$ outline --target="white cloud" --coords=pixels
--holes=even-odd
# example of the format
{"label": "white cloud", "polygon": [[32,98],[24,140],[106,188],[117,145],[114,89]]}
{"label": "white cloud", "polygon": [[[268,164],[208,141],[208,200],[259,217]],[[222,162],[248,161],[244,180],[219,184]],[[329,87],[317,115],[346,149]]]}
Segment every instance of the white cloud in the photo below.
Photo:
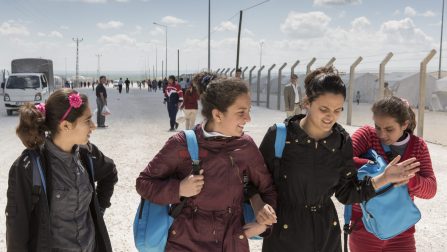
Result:
{"label": "white cloud", "polygon": [[366,17],[363,16],[355,19],[351,22],[352,28],[355,31],[362,31],[370,27],[371,23],[370,22]]}
{"label": "white cloud", "polygon": [[60,32],[56,31],[51,31],[51,32],[47,34],[42,32],[38,32],[37,35],[40,37],[58,38],[63,38],[63,36]]}
{"label": "white cloud", "polygon": [[123,23],[119,21],[112,21],[114,20],[110,21],[106,23],[97,23],[97,27],[101,29],[115,29],[119,28],[123,26]]}
{"label": "white cloud", "polygon": [[311,38],[320,37],[324,35],[331,20],[331,18],[322,12],[318,12],[298,13],[293,11],[288,14],[288,16],[285,21],[281,24],[280,28],[282,32],[291,37],[296,38]]}
{"label": "white cloud", "polygon": [[111,45],[131,46],[135,46],[136,44],[136,40],[132,38],[125,34],[116,34],[118,35],[110,36],[102,36],[99,40],[98,42],[102,44]]}
{"label": "white cloud", "polygon": [[28,36],[30,33],[27,28],[27,27],[13,20],[8,20],[10,21],[3,22],[0,26],[0,35],[13,35],[24,36]]}
{"label": "white cloud", "polygon": [[129,0],[115,0],[115,2],[125,3],[131,1]]}
{"label": "white cloud", "polygon": [[419,44],[424,44],[431,43],[433,39],[427,35],[420,29],[416,27],[412,19],[407,17],[407,18],[400,20],[392,20],[385,22],[381,25],[380,31],[384,37],[385,41],[392,43]]}
{"label": "white cloud", "polygon": [[243,33],[248,36],[254,36],[254,33],[250,30],[246,28],[243,30]]}
{"label": "white cloud", "polygon": [[393,12],[393,16],[397,16],[401,14],[400,10],[396,10]]}
{"label": "white cloud", "polygon": [[45,33],[39,32],[36,34],[40,37],[44,37],[47,35]]}
{"label": "white cloud", "polygon": [[81,2],[88,3],[105,3],[108,1],[106,0],[81,0]]}
{"label": "white cloud", "polygon": [[150,33],[152,36],[159,36],[164,35],[165,31],[164,29],[158,26],[156,27],[154,28],[156,29],[151,30]]}
{"label": "white cloud", "polygon": [[218,32],[227,31],[236,31],[237,29],[236,25],[235,25],[230,21],[224,21],[220,23],[221,24],[213,29],[216,31],[220,31]]}
{"label": "white cloud", "polygon": [[405,6],[404,13],[405,15],[411,17],[417,16],[416,15],[417,13],[412,7],[408,6],[406,8]]}
{"label": "white cloud", "polygon": [[61,24],[60,29],[64,30],[68,30],[70,28],[68,26],[62,25]]}
{"label": "white cloud", "polygon": [[426,17],[433,17],[437,15],[433,12],[429,10],[419,15]]}
{"label": "white cloud", "polygon": [[184,24],[187,23],[186,21],[176,17],[172,16],[164,16],[161,21],[167,25],[169,26],[176,27],[178,25]]}
{"label": "white cloud", "polygon": [[320,6],[329,5],[337,5],[354,4],[359,4],[363,1],[361,0],[314,0],[314,5]]}

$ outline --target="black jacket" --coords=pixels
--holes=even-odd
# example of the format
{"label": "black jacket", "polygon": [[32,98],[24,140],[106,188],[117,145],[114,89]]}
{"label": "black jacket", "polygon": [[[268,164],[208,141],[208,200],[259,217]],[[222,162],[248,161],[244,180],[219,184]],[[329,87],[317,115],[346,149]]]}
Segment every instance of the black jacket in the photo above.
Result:
{"label": "black jacket", "polygon": [[[26,150],[22,154],[13,164],[10,170],[9,175],[7,195],[6,218],[6,240],[8,252],[17,252],[21,251],[32,252],[50,252],[52,247],[51,242],[49,203],[47,199],[52,195],[46,195],[44,191],[33,188],[32,177],[32,164]],[[95,189],[95,181],[97,185],[90,206],[91,213],[95,225],[96,241],[96,247],[95,252],[111,252],[112,250],[107,230],[102,215],[101,210],[109,207],[115,184],[118,180],[117,171],[113,160],[107,157],[93,144],[90,144],[86,147],[80,148],[81,159],[85,167],[89,167],[87,154],[92,157],[94,174],[94,179],[89,168],[88,170],[91,184]],[[46,161],[47,152],[44,146],[40,151],[40,155],[42,159],[42,164],[46,178],[51,178],[50,174],[52,167]],[[51,193],[51,181],[46,179],[47,191]]]}
{"label": "black jacket", "polygon": [[274,179],[278,194],[277,209],[278,223],[274,225],[272,235],[264,239],[263,251],[287,251],[326,252],[341,251],[341,232],[335,207],[331,199],[334,194],[341,203],[348,204],[365,200],[374,196],[375,192],[369,177],[362,181],[357,181],[357,171],[354,166],[352,158],[352,144],[349,135],[340,125],[336,124],[332,127],[332,132],[327,138],[317,141],[309,137],[299,126],[299,121],[305,116],[300,115],[289,118],[286,122],[287,132],[286,143],[280,163],[278,172],[274,172],[275,154],[274,149],[276,126],[270,127],[261,144],[260,150],[269,169],[274,175]]}

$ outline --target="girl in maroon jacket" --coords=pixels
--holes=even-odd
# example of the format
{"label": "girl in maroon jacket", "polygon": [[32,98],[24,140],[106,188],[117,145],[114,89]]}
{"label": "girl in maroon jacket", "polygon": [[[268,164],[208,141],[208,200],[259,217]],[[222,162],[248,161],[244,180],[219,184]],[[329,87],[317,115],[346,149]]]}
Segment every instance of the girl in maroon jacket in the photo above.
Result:
{"label": "girl in maroon jacket", "polygon": [[165,145],[141,173],[137,180],[136,189],[143,198],[158,204],[178,204],[181,197],[188,197],[185,206],[176,218],[170,228],[166,247],[166,251],[249,252],[248,238],[266,231],[266,225],[255,223],[244,224],[242,206],[244,198],[243,187],[243,178],[246,174],[259,191],[262,198],[268,205],[255,205],[254,210],[258,216],[267,213],[273,214],[276,203],[276,193],[272,184],[272,179],[264,164],[264,160],[252,138],[243,133],[243,128],[251,119],[249,114],[251,101],[246,84],[242,80],[230,79],[218,79],[212,74],[206,74],[197,84],[201,94],[202,114],[205,119],[204,123],[194,128],[198,143],[201,175],[192,175],[192,162],[188,151],[184,132],[179,132],[168,140]]}
{"label": "girl in maroon jacket", "polygon": [[[198,106],[199,95],[196,88],[194,86],[192,82],[189,87],[185,90],[183,97],[184,97],[184,101],[181,107],[183,110],[185,117],[185,129],[191,129],[194,127],[195,123]],[[199,80],[195,80],[197,79],[201,76],[203,79],[203,75],[197,74],[197,78],[193,81],[197,82]]]}
{"label": "girl in maroon jacket", "polygon": [[[416,126],[415,115],[407,101],[401,99],[393,96],[388,98],[383,99],[375,103],[372,108],[373,116],[375,127],[365,126],[357,130],[352,137],[354,160],[359,167],[369,161],[359,157],[371,148],[375,150],[388,161],[399,155],[405,160],[415,157],[420,164],[420,171],[413,177],[400,184],[407,184],[410,196],[414,199],[415,196],[419,198],[428,199],[433,198],[436,192],[437,187],[436,180],[432,167],[430,156],[427,146],[423,139],[412,134]],[[415,230],[414,226],[403,233],[391,239],[383,241],[366,231],[362,221],[356,221],[361,219],[362,215],[361,209],[358,205],[354,205],[351,221],[356,223],[354,230],[350,236],[349,244],[351,252],[386,251],[402,251],[409,252],[416,251],[415,241],[414,236]],[[389,145],[392,153],[385,153],[381,144]]]}

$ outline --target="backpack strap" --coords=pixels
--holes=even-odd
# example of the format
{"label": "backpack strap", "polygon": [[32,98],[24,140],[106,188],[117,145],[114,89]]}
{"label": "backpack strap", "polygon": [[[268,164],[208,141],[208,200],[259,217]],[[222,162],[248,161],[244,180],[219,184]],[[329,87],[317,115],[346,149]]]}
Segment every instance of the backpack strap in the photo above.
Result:
{"label": "backpack strap", "polygon": [[348,235],[351,234],[352,230],[352,226],[350,226],[350,222],[352,214],[352,205],[345,205],[344,208],[344,221],[345,223],[343,227],[344,235],[344,252],[348,252]]}
{"label": "backpack strap", "polygon": [[286,127],[284,123],[276,123],[276,129],[275,146],[274,144],[275,150],[275,158],[273,162],[273,177],[276,185],[279,183],[280,173],[280,161],[282,157],[283,151],[285,146],[287,131]]}
{"label": "backpack strap", "polygon": [[29,155],[33,164],[32,166],[33,188],[38,188],[39,192],[38,192],[40,195],[40,188],[44,188],[43,189],[46,195],[47,193],[46,182],[42,167],[40,155],[35,151],[33,150],[28,150]]}
{"label": "backpack strap", "polygon": [[[190,156],[192,160],[192,174],[195,175],[199,175],[200,173],[200,168],[199,151],[198,144],[195,132],[192,130],[184,130],[184,131],[186,138],[188,151]],[[181,202],[174,207],[171,207],[170,211],[170,215],[174,218],[177,217],[185,206],[186,205],[187,197],[181,197]]]}

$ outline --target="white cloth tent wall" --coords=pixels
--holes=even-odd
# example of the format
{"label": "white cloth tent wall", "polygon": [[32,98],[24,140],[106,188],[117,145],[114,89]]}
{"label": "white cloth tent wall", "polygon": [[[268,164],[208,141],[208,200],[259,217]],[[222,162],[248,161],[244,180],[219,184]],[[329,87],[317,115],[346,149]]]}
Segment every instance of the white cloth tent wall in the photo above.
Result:
{"label": "white cloth tent wall", "polygon": [[[394,94],[395,96],[407,99],[412,107],[418,107],[419,97],[419,81],[420,75],[421,74],[417,73],[397,81],[393,86],[393,90],[395,90]],[[432,75],[427,75],[426,82],[426,88],[425,107],[431,110],[433,109],[432,102],[432,96],[434,92],[438,91],[436,84],[436,80]]]}

